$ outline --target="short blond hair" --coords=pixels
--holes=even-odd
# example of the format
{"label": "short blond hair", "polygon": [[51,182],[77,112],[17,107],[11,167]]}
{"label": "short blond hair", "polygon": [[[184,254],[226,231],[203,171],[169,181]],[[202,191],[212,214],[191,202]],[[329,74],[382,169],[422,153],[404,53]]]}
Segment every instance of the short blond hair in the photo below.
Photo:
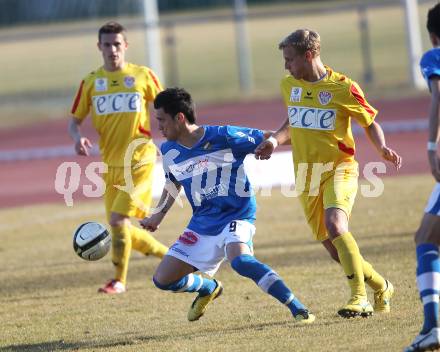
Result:
{"label": "short blond hair", "polygon": [[320,35],[315,31],[307,29],[298,29],[290,34],[282,40],[279,44],[279,49],[281,50],[286,47],[291,46],[295,48],[300,54],[304,54],[307,51],[311,51],[315,57],[320,54]]}

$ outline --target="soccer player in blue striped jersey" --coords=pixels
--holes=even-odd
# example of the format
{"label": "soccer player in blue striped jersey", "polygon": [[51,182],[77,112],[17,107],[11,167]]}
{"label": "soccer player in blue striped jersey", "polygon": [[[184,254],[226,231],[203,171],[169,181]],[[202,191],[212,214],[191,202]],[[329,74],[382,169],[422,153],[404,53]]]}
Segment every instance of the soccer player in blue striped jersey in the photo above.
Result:
{"label": "soccer player in blue striped jersey", "polygon": [[423,55],[420,64],[422,73],[428,84],[431,94],[431,99],[429,119],[429,140],[427,144],[428,158],[432,174],[437,182],[431,195],[419,228],[415,235],[417,262],[417,283],[424,309],[424,323],[421,331],[410,346],[406,348],[405,352],[432,350],[440,347],[439,308],[440,274],[439,248],[440,240],[440,165],[437,150],[437,144],[439,139],[440,99],[440,3],[428,11],[427,27],[433,47]]}
{"label": "soccer player in blue striped jersey", "polygon": [[243,167],[243,162],[246,155],[253,153],[255,148],[264,138],[264,132],[256,129],[228,126],[196,126],[194,107],[190,94],[181,88],[170,88],[158,94],[154,102],[155,112],[159,127],[167,141],[161,145],[166,182],[162,195],[155,212],[150,216],[141,221],[141,226],[155,232],[175,200],[182,186],[191,205],[193,214],[186,228],[164,257],[154,274],[153,281],[158,288],[174,292],[195,292],[199,293],[188,311],[188,321],[196,321],[204,314],[209,303],[219,296],[224,288],[218,280],[193,274],[196,270],[213,277],[224,260],[228,259],[233,269],[240,275],[251,279],[264,291],[288,307],[296,321],[303,324],[312,323],[315,318],[286,285],[279,275],[267,265],[256,259],[253,253],[252,239],[255,232],[254,226],[256,207],[255,197]]}

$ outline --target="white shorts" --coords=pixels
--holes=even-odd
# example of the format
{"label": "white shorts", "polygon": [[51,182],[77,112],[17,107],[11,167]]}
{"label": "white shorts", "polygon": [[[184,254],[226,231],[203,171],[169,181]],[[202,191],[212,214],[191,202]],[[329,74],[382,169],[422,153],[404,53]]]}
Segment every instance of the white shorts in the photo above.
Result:
{"label": "white shorts", "polygon": [[214,276],[221,264],[226,258],[226,246],[230,243],[246,243],[249,247],[252,254],[253,248],[252,239],[255,233],[255,226],[248,221],[240,220],[235,220],[226,225],[221,233],[215,236],[209,236],[197,233],[189,229],[185,229],[183,233],[178,239],[170,248],[166,255],[169,255],[179,259],[193,266],[200,271],[210,276]]}
{"label": "white shorts", "polygon": [[440,214],[440,183],[436,183],[435,187],[434,188],[428,201],[428,203],[425,209],[425,213],[429,213],[430,214],[439,216]]}

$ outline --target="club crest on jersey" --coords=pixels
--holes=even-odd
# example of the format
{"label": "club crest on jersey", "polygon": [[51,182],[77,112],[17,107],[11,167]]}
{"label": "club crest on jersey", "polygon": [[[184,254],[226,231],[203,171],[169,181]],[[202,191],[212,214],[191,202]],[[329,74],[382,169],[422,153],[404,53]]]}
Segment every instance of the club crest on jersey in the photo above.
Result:
{"label": "club crest on jersey", "polygon": [[290,97],[290,101],[293,102],[299,102],[301,101],[302,89],[301,87],[292,87]]}
{"label": "club crest on jersey", "polygon": [[95,91],[100,92],[107,91],[108,87],[107,80],[107,78],[97,78],[95,81]]}
{"label": "club crest on jersey", "polygon": [[330,102],[332,98],[332,94],[330,92],[326,91],[320,91],[318,95],[318,99],[321,104],[322,105],[326,105]]}
{"label": "club crest on jersey", "polygon": [[124,84],[126,88],[133,88],[135,82],[135,78],[131,76],[128,76],[124,77]]}
{"label": "club crest on jersey", "polygon": [[196,244],[199,238],[198,237],[196,234],[190,231],[186,231],[179,237],[178,241],[186,245],[192,245]]}

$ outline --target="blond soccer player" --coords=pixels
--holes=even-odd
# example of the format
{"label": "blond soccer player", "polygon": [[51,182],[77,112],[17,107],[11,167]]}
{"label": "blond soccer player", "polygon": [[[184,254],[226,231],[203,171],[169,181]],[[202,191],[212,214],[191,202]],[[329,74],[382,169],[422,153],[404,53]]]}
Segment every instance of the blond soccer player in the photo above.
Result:
{"label": "blond soccer player", "polygon": [[[87,75],[81,82],[71,110],[72,117],[69,124],[69,133],[74,142],[75,151],[79,155],[88,156],[92,145],[89,139],[81,134],[80,125],[90,113],[93,124],[99,135],[99,146],[103,162],[107,164],[108,170],[104,177],[106,188],[104,195],[106,214],[112,233],[112,261],[115,267],[115,277],[97,291],[104,293],[116,294],[125,292],[129,259],[132,248],[144,254],[162,258],[168,249],[146,231],[131,224],[130,217],[143,218],[147,215],[151,199],[153,169],[156,157],[156,148],[151,138],[148,106],[162,89],[161,85],[157,77],[149,68],[133,64],[125,61],[125,54],[128,47],[125,28],[117,22],[109,22],[99,29],[97,45],[102,54],[104,65]],[[127,174],[132,179],[127,182]]]}
{"label": "blond soccer player", "polygon": [[362,91],[356,82],[324,65],[320,57],[320,37],[317,32],[305,29],[299,29],[285,38],[278,46],[283,53],[285,68],[289,73],[281,82],[282,95],[287,109],[288,117],[282,126],[267,140],[260,144],[255,153],[257,158],[268,159],[278,144],[282,144],[291,141],[296,175],[296,184],[300,194],[299,198],[307,220],[315,238],[323,244],[333,259],[339,262],[342,266],[351,289],[351,297],[337,312],[341,317],[366,316],[373,315],[373,307],[368,300],[364,281],[374,290],[374,311],[390,312],[390,299],[394,290],[392,284],[375,271],[371,265],[361,255],[355,239],[349,230],[348,223],[357,190],[358,165],[354,158],[355,145],[351,129],[351,118],[360,124],[382,158],[390,162],[398,169],[401,164],[401,157],[393,150],[387,147],[382,129],[375,119],[377,112],[366,100]]}

